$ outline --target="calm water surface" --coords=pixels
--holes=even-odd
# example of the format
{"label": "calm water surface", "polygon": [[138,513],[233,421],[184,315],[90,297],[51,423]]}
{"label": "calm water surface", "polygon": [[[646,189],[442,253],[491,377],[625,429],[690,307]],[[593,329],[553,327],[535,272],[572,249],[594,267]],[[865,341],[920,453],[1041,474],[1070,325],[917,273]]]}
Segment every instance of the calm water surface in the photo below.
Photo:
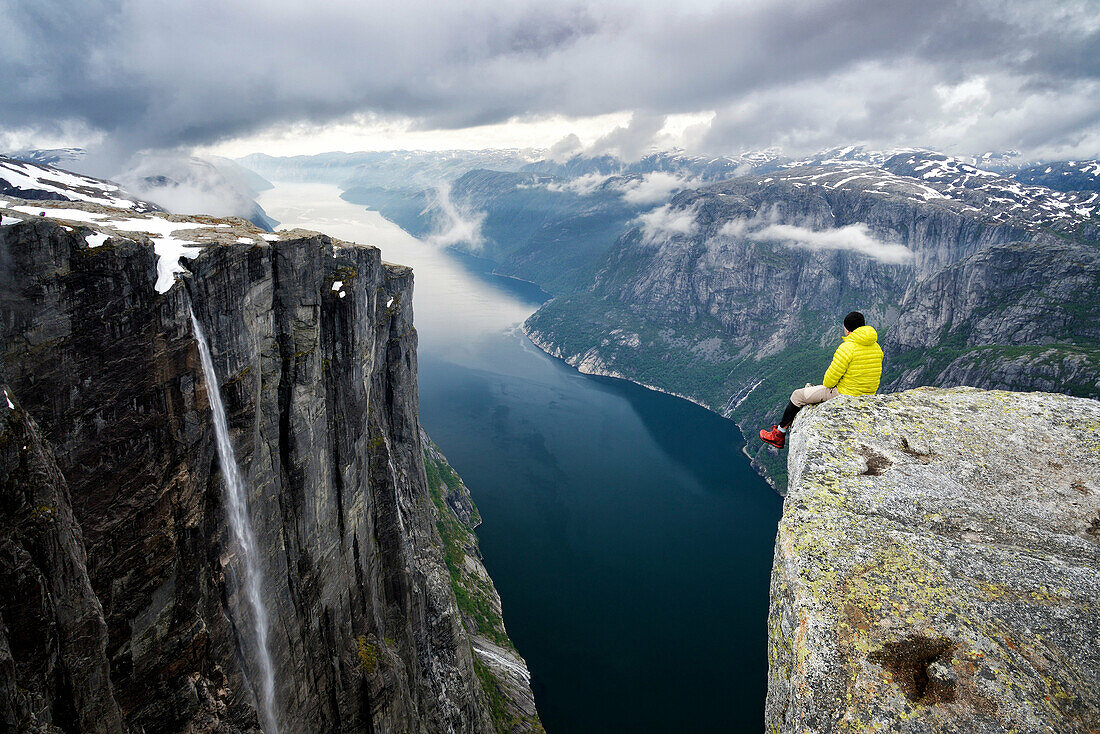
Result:
{"label": "calm water surface", "polygon": [[601,732],[761,732],[766,681],[766,622],[772,550],[781,501],[748,466],[735,425],[688,402],[619,381],[582,375],[532,346],[517,327],[541,302],[537,287],[479,272],[480,265],[420,242],[374,213],[339,200],[337,187],[317,184],[280,184],[260,197],[260,204],[286,227],[312,228],[347,240],[379,245],[386,260],[413,266],[415,274],[415,319],[419,334],[421,421],[471,489],[484,521],[478,530],[485,561],[501,595],[509,634],[530,666],[539,712],[550,734]]}

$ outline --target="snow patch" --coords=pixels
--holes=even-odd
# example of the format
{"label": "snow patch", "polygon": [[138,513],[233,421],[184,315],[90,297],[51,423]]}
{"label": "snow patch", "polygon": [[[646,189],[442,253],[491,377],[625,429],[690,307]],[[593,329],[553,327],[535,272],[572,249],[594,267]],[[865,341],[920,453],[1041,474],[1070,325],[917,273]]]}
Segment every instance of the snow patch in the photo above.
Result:
{"label": "snow patch", "polygon": [[97,233],[90,234],[85,237],[85,240],[89,248],[94,248],[102,245],[112,236],[108,233],[96,232]]}
{"label": "snow patch", "polygon": [[20,161],[9,160],[0,162],[0,179],[6,180],[11,187],[25,191],[46,192],[62,196],[69,200],[95,203],[125,209],[135,208],[135,202],[122,196],[118,186],[107,182],[61,170]]}
{"label": "snow patch", "polygon": [[184,272],[185,268],[178,262],[182,256],[192,259],[199,255],[202,247],[195,247],[192,243],[169,236],[162,236],[153,238],[155,252],[159,257],[157,266],[158,276],[155,287],[160,294],[169,290],[174,283],[176,273]]}
{"label": "snow patch", "polygon": [[202,248],[198,243],[174,236],[180,231],[199,229],[211,229],[231,226],[224,223],[215,224],[199,222],[174,222],[162,217],[130,217],[114,219],[108,214],[89,212],[77,209],[38,209],[27,206],[16,206],[15,210],[31,214],[46,211],[49,217],[86,222],[113,229],[118,232],[146,234],[153,241],[154,251],[158,257],[157,269],[158,275],[155,287],[158,292],[166,292],[174,282],[176,273],[185,271],[179,262],[181,257],[196,258]]}

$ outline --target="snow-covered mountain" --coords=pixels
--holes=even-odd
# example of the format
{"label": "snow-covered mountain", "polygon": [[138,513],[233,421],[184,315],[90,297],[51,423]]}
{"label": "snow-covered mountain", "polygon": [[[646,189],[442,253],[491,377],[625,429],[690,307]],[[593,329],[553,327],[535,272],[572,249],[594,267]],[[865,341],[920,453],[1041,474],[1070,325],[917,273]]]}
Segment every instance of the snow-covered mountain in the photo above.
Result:
{"label": "snow-covered mountain", "polygon": [[995,222],[1025,223],[1028,229],[1048,227],[1058,230],[1073,229],[1084,224],[1096,224],[1099,215],[1100,193],[1080,190],[1058,190],[1042,185],[1029,185],[1021,180],[1019,174],[1011,177],[987,170],[941,154],[925,152],[894,156],[884,163],[883,170],[917,179],[941,192],[945,196],[978,209]]}
{"label": "snow-covered mountain", "polygon": [[[241,224],[202,215],[188,217],[169,213],[158,205],[128,193],[117,184],[40,164],[0,157],[0,227],[15,224],[33,217],[43,216],[63,222],[67,228],[87,231],[86,244],[92,248],[100,246],[112,237],[145,238],[151,243],[158,258],[156,288],[163,293],[171,286],[177,273],[183,270],[180,259],[196,257],[203,247],[216,243],[224,244],[223,230]],[[163,176],[145,184],[151,189],[175,187],[179,184]],[[275,237],[251,232],[249,242],[262,242]],[[197,169],[204,173],[214,171],[211,167]],[[262,229],[268,229],[263,222],[253,222]]]}
{"label": "snow-covered mountain", "polygon": [[961,159],[927,151],[914,150],[906,152],[863,154],[851,159],[839,155],[789,164],[757,181],[760,186],[784,182],[797,189],[819,187],[829,190],[848,190],[902,198],[917,202],[937,201],[958,212],[970,212],[992,223],[1010,223],[1032,231],[1044,228],[1066,231],[1100,226],[1100,193],[1087,191],[1060,191],[1043,186],[1028,185],[1010,176],[977,167]]}
{"label": "snow-covered mountain", "polygon": [[[68,164],[83,160],[86,156],[86,152],[83,148],[75,147],[43,149],[26,149],[8,152],[2,155],[8,158],[51,166],[57,166],[61,164]],[[68,165],[69,168],[75,167]]]}
{"label": "snow-covered mountain", "polygon": [[1061,191],[1100,191],[1100,160],[1076,160],[1045,163],[1026,166],[1014,172],[1013,177],[1023,183],[1042,186]]}
{"label": "snow-covered mountain", "polygon": [[[114,237],[149,241],[157,257],[157,278],[155,285],[157,292],[166,292],[175,281],[176,274],[185,270],[180,258],[196,258],[205,247],[217,244],[237,243],[254,244],[277,240],[279,236],[257,230],[250,230],[238,220],[225,220],[202,215],[187,217],[159,211],[142,211],[129,207],[113,207],[95,202],[73,202],[68,205],[51,201],[36,201],[10,200],[0,195],[0,226],[7,226],[40,217],[58,221],[66,230],[84,232],[85,244],[90,248],[100,247]],[[246,231],[248,236],[227,238],[229,232],[236,233]]]}
{"label": "snow-covered mountain", "polygon": [[28,200],[47,200],[89,203],[141,212],[163,211],[158,205],[127,193],[116,183],[66,171],[46,165],[0,156],[0,195]]}

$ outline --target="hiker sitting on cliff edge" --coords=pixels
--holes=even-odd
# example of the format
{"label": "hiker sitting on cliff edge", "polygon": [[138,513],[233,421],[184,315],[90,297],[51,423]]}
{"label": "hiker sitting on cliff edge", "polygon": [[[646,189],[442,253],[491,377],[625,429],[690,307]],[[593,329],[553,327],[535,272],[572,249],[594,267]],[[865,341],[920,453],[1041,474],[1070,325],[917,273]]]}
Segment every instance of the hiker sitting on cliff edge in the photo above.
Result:
{"label": "hiker sitting on cliff edge", "polygon": [[865,324],[863,313],[853,311],[844,318],[845,335],[824,375],[823,384],[806,386],[793,392],[778,426],[773,425],[770,430],[760,429],[760,439],[778,448],[784,448],[786,435],[798,412],[805,405],[818,404],[840,395],[856,396],[876,393],[881,379],[883,353],[877,342],[878,335],[874,328]]}

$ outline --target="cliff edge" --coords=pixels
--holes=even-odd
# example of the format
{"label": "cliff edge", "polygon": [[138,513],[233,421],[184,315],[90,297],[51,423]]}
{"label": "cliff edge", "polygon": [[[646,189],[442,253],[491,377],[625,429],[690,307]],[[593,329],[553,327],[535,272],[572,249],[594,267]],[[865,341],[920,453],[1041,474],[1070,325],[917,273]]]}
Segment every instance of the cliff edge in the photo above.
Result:
{"label": "cliff edge", "polygon": [[1096,732],[1100,724],[1100,401],[1054,394],[921,388],[897,394],[837,399],[799,415],[789,448],[790,485],[776,539],[769,624],[769,681],[765,723],[769,732],[888,731],[897,732],[1019,731],[1024,732]]}

